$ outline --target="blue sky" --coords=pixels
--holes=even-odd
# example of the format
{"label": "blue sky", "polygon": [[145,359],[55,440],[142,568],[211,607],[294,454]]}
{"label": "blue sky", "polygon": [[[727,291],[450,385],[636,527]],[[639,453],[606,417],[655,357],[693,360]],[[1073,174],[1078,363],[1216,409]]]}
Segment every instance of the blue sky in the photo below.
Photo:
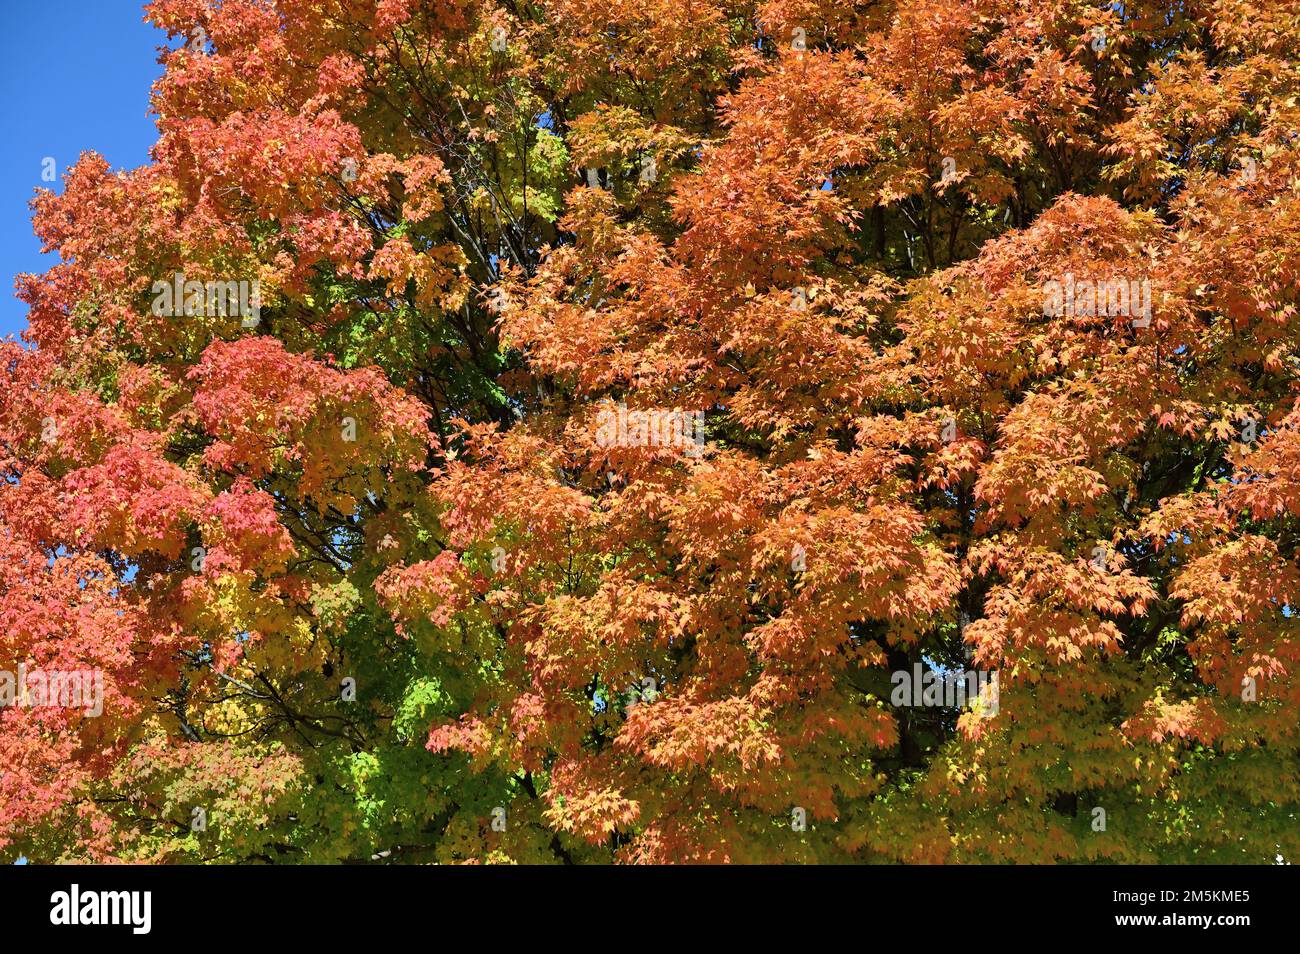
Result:
{"label": "blue sky", "polygon": [[[156,54],[166,35],[143,22],[143,0],[42,0],[36,3],[6,4],[0,36],[0,127],[7,135],[4,149],[0,149],[0,337],[19,333],[26,324],[26,306],[13,295],[13,279],[17,273],[45,271],[57,256],[41,256],[39,243],[32,232],[28,204],[38,186],[61,189],[62,173],[86,149],[102,153],[114,168],[132,168],[146,163],[157,130],[147,112],[149,88],[161,71]],[[60,181],[42,182],[43,160],[53,158]]]}

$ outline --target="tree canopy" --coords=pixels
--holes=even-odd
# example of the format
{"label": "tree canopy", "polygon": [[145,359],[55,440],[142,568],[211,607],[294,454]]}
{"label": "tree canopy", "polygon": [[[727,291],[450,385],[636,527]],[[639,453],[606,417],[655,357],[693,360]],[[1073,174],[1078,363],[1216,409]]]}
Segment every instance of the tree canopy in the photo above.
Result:
{"label": "tree canopy", "polygon": [[[0,342],[0,669],[97,674],[103,712],[21,696],[0,709],[0,847],[38,861],[273,862],[1268,862],[1300,856],[1300,571],[1300,3],[1295,0],[766,0],[534,0],[153,0],[145,14],[173,38],[151,98],[160,134],[148,166],[118,173],[91,152],[33,202],[37,235],[60,263],[18,282],[30,316],[24,342]],[[982,689],[956,701],[894,694],[899,679],[971,672]]]}

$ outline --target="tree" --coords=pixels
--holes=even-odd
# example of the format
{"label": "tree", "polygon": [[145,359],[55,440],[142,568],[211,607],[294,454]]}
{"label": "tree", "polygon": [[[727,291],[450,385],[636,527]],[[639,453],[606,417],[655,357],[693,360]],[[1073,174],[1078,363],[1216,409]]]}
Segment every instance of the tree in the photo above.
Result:
{"label": "tree", "polygon": [[0,345],[0,665],[100,673],[104,710],[24,704],[0,708],[0,842],[33,858],[205,861],[832,862],[1266,862],[1298,855],[1300,406],[1296,402],[1300,3],[1035,1],[690,3],[508,4],[422,0],[155,0],[147,15],[179,40],[153,93],[160,135],[150,166],[118,174],[91,153],[35,202],[37,233],[62,262],[19,283],[30,310],[29,346]]}

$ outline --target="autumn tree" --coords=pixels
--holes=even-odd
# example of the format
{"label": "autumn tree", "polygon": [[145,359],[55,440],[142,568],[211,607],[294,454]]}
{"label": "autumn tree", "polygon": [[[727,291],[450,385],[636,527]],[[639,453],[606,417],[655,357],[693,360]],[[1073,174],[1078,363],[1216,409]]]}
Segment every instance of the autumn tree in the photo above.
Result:
{"label": "autumn tree", "polygon": [[[30,329],[0,352],[0,667],[99,673],[104,711],[18,701],[0,710],[0,844],[34,859],[234,862],[1267,862],[1299,855],[1300,387],[1299,2],[1034,0],[511,3],[439,0],[154,0],[146,15],[174,38],[152,96],[160,135],[149,166],[117,174],[92,153],[34,202],[37,233],[60,264],[19,281]],[[968,670],[984,689],[957,700],[895,692],[915,672],[934,686]]]}

